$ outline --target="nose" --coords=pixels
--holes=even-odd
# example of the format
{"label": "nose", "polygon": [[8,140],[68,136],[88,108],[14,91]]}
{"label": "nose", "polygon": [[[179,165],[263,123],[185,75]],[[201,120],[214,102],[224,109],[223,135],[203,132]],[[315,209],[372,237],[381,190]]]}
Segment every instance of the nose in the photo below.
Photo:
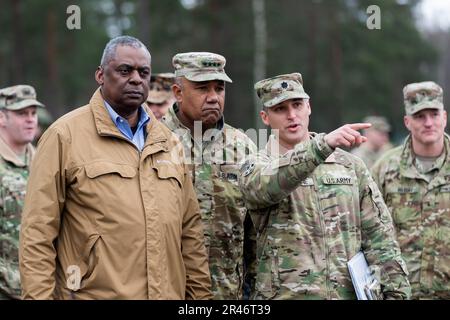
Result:
{"label": "nose", "polygon": [[143,80],[142,79],[138,71],[139,70],[133,70],[130,77],[130,83],[137,85],[141,84]]}
{"label": "nose", "polygon": [[296,112],[294,108],[289,107],[287,115],[288,115],[288,119],[292,119],[296,117]]}
{"label": "nose", "polygon": [[27,113],[26,117],[26,121],[29,122],[33,122],[37,121],[37,117],[36,114],[34,114],[30,112],[31,113]]}
{"label": "nose", "polygon": [[426,115],[424,124],[428,127],[433,125],[433,120],[431,116]]}
{"label": "nose", "polygon": [[218,100],[218,95],[215,89],[214,88],[210,88],[207,93],[207,102],[210,103],[216,103]]}

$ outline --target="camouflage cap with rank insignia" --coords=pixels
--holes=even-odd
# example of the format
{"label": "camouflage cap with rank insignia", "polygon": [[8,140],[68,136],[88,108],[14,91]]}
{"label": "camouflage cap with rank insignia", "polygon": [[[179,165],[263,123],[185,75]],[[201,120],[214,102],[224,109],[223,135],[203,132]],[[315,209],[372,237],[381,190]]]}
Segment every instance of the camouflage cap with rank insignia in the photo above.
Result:
{"label": "camouflage cap with rank insignia", "polygon": [[226,59],[222,56],[218,54],[207,52],[190,52],[186,53],[180,53],[175,55],[172,60],[172,63],[175,69],[175,77],[184,77],[189,80],[196,82],[218,80],[226,81],[231,83],[232,81],[226,74],[224,70]]}
{"label": "camouflage cap with rank insignia", "polygon": [[405,111],[407,115],[412,115],[422,110],[427,109],[437,109],[442,110],[444,109],[443,100],[443,90],[437,83],[430,81],[426,81],[428,82],[412,83],[404,87],[403,92],[404,97]]}
{"label": "camouflage cap with rank insignia", "polygon": [[31,106],[44,107],[44,105],[36,100],[36,94],[35,90],[32,86],[26,85],[15,85],[17,86],[8,87],[0,90],[0,109],[14,110],[18,110],[26,108]]}
{"label": "camouflage cap with rank insignia", "polygon": [[264,107],[272,107],[286,100],[302,98],[303,99],[309,99],[309,95],[304,90],[302,77],[300,73],[292,73],[290,74],[285,74],[262,80],[256,83],[254,87],[258,96],[261,100]]}

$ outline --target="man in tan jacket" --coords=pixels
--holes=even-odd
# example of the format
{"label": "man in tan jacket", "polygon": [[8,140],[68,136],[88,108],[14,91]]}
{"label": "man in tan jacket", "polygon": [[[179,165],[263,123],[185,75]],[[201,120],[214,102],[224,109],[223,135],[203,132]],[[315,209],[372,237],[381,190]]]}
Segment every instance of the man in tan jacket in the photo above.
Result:
{"label": "man in tan jacket", "polygon": [[25,202],[20,239],[20,267],[24,299],[211,299],[208,265],[198,204],[183,158],[182,148],[177,148],[178,141],[170,131],[158,122],[145,104],[149,89],[151,56],[146,47],[138,39],[124,36],[113,39],[106,45],[101,62],[94,77],[100,86],[88,104],[69,113],[55,122],[42,136],[31,171]]}

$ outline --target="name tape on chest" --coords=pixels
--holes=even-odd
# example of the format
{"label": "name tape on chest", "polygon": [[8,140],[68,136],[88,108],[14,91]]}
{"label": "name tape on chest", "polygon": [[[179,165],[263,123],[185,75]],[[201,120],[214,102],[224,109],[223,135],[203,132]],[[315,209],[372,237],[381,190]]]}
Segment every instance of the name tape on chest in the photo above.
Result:
{"label": "name tape on chest", "polygon": [[346,176],[326,176],[322,178],[322,182],[327,185],[353,185],[353,178]]}

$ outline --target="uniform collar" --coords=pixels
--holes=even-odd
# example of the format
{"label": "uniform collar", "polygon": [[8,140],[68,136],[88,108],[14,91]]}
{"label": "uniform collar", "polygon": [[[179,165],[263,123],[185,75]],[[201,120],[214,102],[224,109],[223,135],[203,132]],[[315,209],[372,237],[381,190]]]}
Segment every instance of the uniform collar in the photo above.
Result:
{"label": "uniform collar", "polygon": [[[400,165],[400,175],[409,178],[415,179],[423,177],[418,171],[414,163],[414,155],[412,151],[412,140],[411,135],[407,135],[409,136],[405,140],[404,145],[401,156]],[[428,188],[433,188],[439,185],[446,184],[450,182],[450,176],[445,176],[446,170],[442,169],[447,165],[445,164],[450,164],[450,137],[444,133],[444,155],[442,155],[443,158],[439,157],[443,163],[440,167],[438,174],[432,180],[429,184]]]}
{"label": "uniform collar", "polygon": [[6,161],[13,163],[15,166],[20,167],[26,167],[30,165],[31,160],[34,155],[35,151],[33,146],[29,143],[27,144],[26,149],[26,162],[24,163],[22,159],[17,156],[16,154],[5,141],[0,135],[0,156]]}

